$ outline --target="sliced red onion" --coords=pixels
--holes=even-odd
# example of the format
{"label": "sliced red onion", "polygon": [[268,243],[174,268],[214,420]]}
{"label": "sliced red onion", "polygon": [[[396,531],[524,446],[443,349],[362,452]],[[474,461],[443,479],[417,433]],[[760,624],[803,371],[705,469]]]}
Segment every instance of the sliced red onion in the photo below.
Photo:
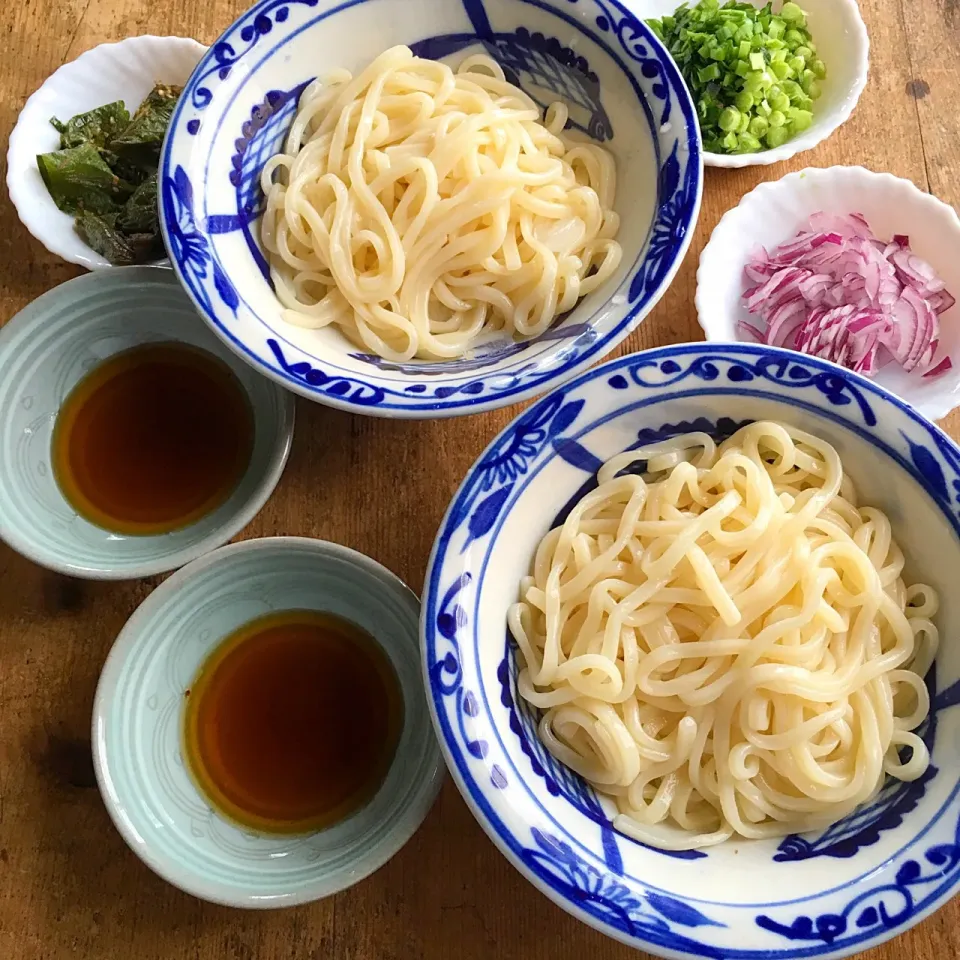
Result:
{"label": "sliced red onion", "polygon": [[929,298],[928,299],[935,312],[940,315],[953,307],[956,302],[955,298],[946,290],[942,290]]}
{"label": "sliced red onion", "polygon": [[887,243],[876,238],[862,214],[840,215],[819,211],[795,237],[772,252],[760,246],[744,269],[751,286],[743,295],[748,312],[759,316],[764,326],[742,321],[739,330],[760,342],[794,349],[835,362],[871,377],[885,364],[894,360],[906,371],[918,370],[929,379],[953,369],[948,356],[933,364],[939,345],[939,317],[957,303],[931,265],[910,251],[908,235],[896,235]]}
{"label": "sliced red onion", "polygon": [[938,376],[949,371],[953,367],[950,357],[944,357],[937,365],[922,375],[925,377],[930,378]]}

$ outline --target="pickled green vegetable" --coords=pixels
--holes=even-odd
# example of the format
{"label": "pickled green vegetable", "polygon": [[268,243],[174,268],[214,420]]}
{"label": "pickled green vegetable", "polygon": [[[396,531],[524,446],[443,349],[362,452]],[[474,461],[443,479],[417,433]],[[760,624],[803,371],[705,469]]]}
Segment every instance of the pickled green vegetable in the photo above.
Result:
{"label": "pickled green vegetable", "polygon": [[88,245],[114,264],[142,263],[164,256],[157,211],[157,172],[160,150],[181,88],[159,83],[131,116],[121,100],[78,115],[63,123],[55,117],[50,121],[60,134],[60,149],[37,157],[38,169],[51,196],[59,209],[76,216],[76,231]]}
{"label": "pickled green vegetable", "polygon": [[117,101],[75,116],[64,124],[55,117],[49,122],[61,133],[61,150],[90,143],[101,149],[127,128],[130,122],[130,116],[123,102]]}
{"label": "pickled green vegetable", "polygon": [[117,224],[125,232],[130,234],[143,233],[155,233],[157,224],[157,175],[154,173],[139,185],[125,203],[117,218]]}
{"label": "pickled green vegetable", "polygon": [[118,222],[118,215],[114,213],[100,214],[84,211],[76,218],[76,229],[78,234],[85,243],[115,265],[124,265],[142,263],[157,259],[163,255],[163,245],[160,236],[155,233],[138,233],[128,234],[121,231]]}

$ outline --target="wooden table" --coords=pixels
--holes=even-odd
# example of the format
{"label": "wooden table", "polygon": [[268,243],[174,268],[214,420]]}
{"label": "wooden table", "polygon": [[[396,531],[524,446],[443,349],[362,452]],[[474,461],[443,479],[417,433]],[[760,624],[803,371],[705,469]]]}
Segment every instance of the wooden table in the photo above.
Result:
{"label": "wooden table", "polygon": [[[125,584],[79,582],[42,570],[0,544],[0,959],[5,960],[469,960],[626,960],[640,956],[572,919],[520,877],[482,833],[449,779],[424,825],[405,849],[378,873],[345,893],[309,906],[267,914],[235,911],[196,901],[159,880],[128,850],[108,819],[96,788],[91,762],[89,722],[97,675],[120,626],[162,578]],[[950,203],[960,204],[960,60],[960,0],[860,0],[872,41],[870,83],[853,118],[828,143],[788,165],[708,172],[700,224],[683,268],[663,301],[620,351],[701,338],[693,306],[697,257],[721,215],[759,182],[808,165],[856,164],[906,177]],[[339,541],[375,557],[419,591],[436,526],[461,477],[485,444],[517,412],[516,408],[454,421],[397,422],[349,416],[302,400],[292,458],[276,493],[243,537],[295,534]],[[4,143],[25,100],[57,67],[98,43],[143,33],[190,35],[208,43],[247,6],[245,0],[16,0],[0,8],[0,133]],[[4,190],[0,194],[0,324],[42,293],[80,272],[47,253],[21,226]],[[893,943],[863,955],[871,960],[945,960],[958,954],[959,900]],[[960,413],[945,423],[960,438]],[[381,506],[369,506],[374,491],[385,491]]]}

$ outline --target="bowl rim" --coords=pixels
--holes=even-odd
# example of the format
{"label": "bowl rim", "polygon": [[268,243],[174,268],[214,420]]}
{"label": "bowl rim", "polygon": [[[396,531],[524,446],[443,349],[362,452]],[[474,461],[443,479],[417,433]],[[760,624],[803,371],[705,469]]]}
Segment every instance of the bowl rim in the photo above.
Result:
{"label": "bowl rim", "polygon": [[[118,41],[98,44],[63,64],[50,74],[28,98],[19,112],[8,140],[6,182],[9,197],[19,219],[31,235],[51,253],[67,262],[79,265],[91,271],[115,268],[112,264],[81,241],[74,232],[72,218],[67,228],[62,229],[58,220],[50,221],[37,211],[34,199],[35,193],[26,183],[27,157],[35,156],[28,141],[34,127],[30,117],[49,91],[49,85],[59,76],[69,78],[78,67],[82,70],[95,63],[104,53],[121,48],[134,50],[138,47],[155,46],[181,47],[184,51],[191,50],[201,58],[209,48],[193,38],[169,35],[143,34],[124,38]],[[85,252],[70,248],[66,243],[67,229],[71,238],[82,246]]]}
{"label": "bowl rim", "polygon": [[704,166],[732,169],[738,169],[750,166],[764,166],[787,161],[797,155],[814,149],[828,139],[847,122],[855,110],[869,79],[870,61],[870,40],[868,31],[860,10],[858,0],[830,0],[831,7],[839,16],[847,18],[857,38],[857,43],[854,50],[857,60],[856,76],[842,105],[836,114],[835,120],[814,131],[819,135],[815,137],[801,135],[776,148],[763,150],[753,154],[720,154],[704,151]]}
{"label": "bowl rim", "polygon": [[[161,229],[173,269],[203,319],[228,347],[261,373],[310,400],[353,413],[401,419],[437,419],[488,411],[531,399],[576,376],[626,339],[657,305],[673,281],[690,247],[701,209],[704,181],[702,144],[693,101],[675,62],[643,19],[620,0],[594,0],[599,12],[615,10],[626,24],[637,29],[631,42],[647,44],[669,82],[668,93],[676,98],[681,109],[686,133],[680,137],[687,156],[686,176],[694,178],[694,196],[677,227],[683,237],[655,290],[627,308],[612,330],[569,359],[527,384],[515,385],[484,397],[463,389],[488,377],[520,376],[520,370],[491,368],[464,382],[458,382],[450,397],[435,398],[430,392],[404,394],[403,404],[357,402],[350,398],[315,389],[303,379],[263,360],[216,310],[196,295],[170,237],[170,222],[177,219],[167,208],[165,184],[171,181],[171,157],[175,149],[185,158],[195,155],[196,138],[188,130],[183,115],[194,92],[202,93],[204,109],[216,99],[204,85],[212,86],[221,63],[219,53],[229,48],[229,38],[272,10],[277,0],[262,0],[235,19],[209,47],[186,85],[173,113],[161,153],[159,205]],[[333,0],[300,0],[314,9],[309,27],[316,29],[322,21],[344,9]],[[375,372],[350,375],[349,382],[378,391],[384,388]],[[417,383],[427,381],[431,386],[443,385],[444,374],[429,371]],[[549,15],[570,19],[558,3],[547,8]],[[634,75],[639,72],[639,64],[624,57],[623,66]],[[651,233],[640,252],[650,247],[660,203],[656,204]],[[537,358],[540,362],[563,351],[562,341],[558,346]],[[403,386],[404,380],[390,381],[390,387]],[[498,0],[513,5],[529,0]],[[613,290],[603,303],[608,305],[615,295]],[[594,29],[578,24],[580,32]],[[352,0],[351,7],[368,1]]]}
{"label": "bowl rim", "polygon": [[[454,737],[430,672],[434,662],[442,573],[446,565],[453,530],[448,529],[479,468],[500,443],[515,430],[524,417],[547,405],[556,394],[562,397],[594,381],[603,381],[641,359],[656,364],[680,356],[703,355],[705,360],[716,358],[717,352],[727,352],[732,363],[746,355],[758,359],[773,357],[787,366],[796,361],[834,382],[840,372],[855,387],[884,404],[890,404],[931,435],[935,442],[946,446],[960,465],[960,446],[937,425],[899,397],[873,381],[831,363],[784,349],[740,342],[705,341],[661,346],[607,360],[551,391],[521,411],[495,435],[474,460],[453,495],[438,527],[425,573],[420,622],[422,675],[432,721],[448,770],[474,818],[508,861],[549,900],[582,922],[615,940],[672,960],[686,960],[715,954],[677,950],[648,939],[641,929],[633,937],[584,910],[580,903],[536,874],[517,853],[523,847],[514,828],[493,811],[486,797],[492,792],[468,772],[468,758]],[[875,947],[905,932],[941,908],[960,888],[959,872],[924,906],[898,925],[864,933],[860,939],[834,947],[832,942],[814,943],[802,941],[779,952],[756,950],[734,955],[743,960],[800,960],[836,960]],[[942,808],[952,805],[960,788],[959,782]],[[718,957],[727,957],[723,948],[715,948]],[[953,526],[960,537],[960,517]],[[476,643],[476,630],[472,631],[471,642]],[[479,593],[482,577],[475,586]]]}
{"label": "bowl rim", "polygon": [[[175,570],[227,542],[252,521],[268,501],[282,477],[291,451],[295,424],[295,401],[290,393],[271,383],[276,396],[280,418],[267,465],[253,493],[216,528],[194,545],[128,568],[109,567],[93,568],[60,560],[37,547],[34,541],[9,528],[0,515],[0,540],[21,555],[46,569],[76,578],[105,581],[122,581],[139,579]],[[25,306],[0,328],[0,357],[5,349],[5,341],[14,334],[42,324],[50,303],[58,304],[63,298],[65,287],[78,297],[86,286],[113,283],[121,289],[127,287],[132,302],[144,283],[159,281],[177,291],[179,287],[168,274],[168,268],[155,265],[125,265],[112,267],[110,271],[94,271],[71,278],[45,292]],[[130,313],[136,317],[136,309]]]}
{"label": "bowl rim", "polygon": [[265,901],[250,893],[232,897],[210,892],[207,881],[191,870],[177,876],[153,855],[150,842],[141,837],[123,815],[122,808],[107,785],[112,782],[104,728],[113,698],[116,679],[145,620],[175,592],[198,573],[236,555],[276,550],[300,551],[317,556],[345,560],[358,567],[377,584],[377,588],[390,590],[403,599],[415,622],[419,622],[419,600],[407,584],[387,567],[363,553],[332,541],[302,536],[274,536],[250,539],[224,545],[202,555],[176,571],[145,598],[125,622],[111,647],[98,678],[91,718],[91,736],[94,771],[102,801],[114,826],[127,845],[152,872],[173,886],[194,897],[225,906],[259,910],[279,909],[313,902],[350,888],[382,867],[406,845],[420,827],[433,805],[443,781],[444,767],[437,741],[427,760],[428,774],[411,790],[411,800],[404,817],[397,820],[381,838],[364,865],[355,870],[342,887],[311,894],[309,885],[279,902]]}
{"label": "bowl rim", "polygon": [[[736,222],[751,206],[773,195],[790,192],[803,183],[826,183],[840,178],[859,179],[872,185],[898,191],[913,204],[925,208],[929,216],[939,217],[953,229],[960,245],[960,217],[954,207],[934,195],[919,188],[913,181],[888,172],[878,172],[857,164],[837,164],[827,167],[809,167],[786,174],[778,179],[762,182],[742,196],[739,201],[725,212],[711,233],[701,252],[696,273],[696,287],[694,301],[698,323],[707,342],[747,344],[751,341],[730,341],[713,333],[714,318],[719,318],[725,312],[709,298],[707,276],[712,258],[720,246],[727,232],[735,229]],[[954,392],[952,401],[944,391],[939,402],[927,401],[917,406],[882,385],[876,384],[901,402],[912,406],[925,420],[936,421],[945,417],[960,405],[960,390]],[[847,368],[829,361],[821,361],[850,374],[854,373]],[[789,350],[797,358],[812,359],[809,355]],[[960,380],[960,368],[955,368],[952,379]]]}

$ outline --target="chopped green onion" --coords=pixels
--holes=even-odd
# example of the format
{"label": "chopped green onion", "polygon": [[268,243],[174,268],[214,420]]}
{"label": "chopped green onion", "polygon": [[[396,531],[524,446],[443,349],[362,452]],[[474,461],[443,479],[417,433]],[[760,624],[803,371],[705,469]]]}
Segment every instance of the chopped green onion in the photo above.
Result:
{"label": "chopped green onion", "polygon": [[744,80],[743,89],[754,95],[765,88],[763,74],[757,71],[752,71]]}
{"label": "chopped green onion", "polygon": [[801,23],[805,23],[806,16],[803,10],[794,2],[786,2],[783,6],[780,12],[780,16],[785,22]]}
{"label": "chopped green onion", "polygon": [[774,110],[785,112],[790,108],[791,104],[790,97],[785,93],[781,92],[774,94],[771,90],[771,94],[768,98],[769,103]]}
{"label": "chopped green onion", "polygon": [[780,127],[770,127],[764,139],[768,148],[774,149],[784,144],[789,138],[790,134],[787,127],[782,126]]}
{"label": "chopped green onion", "polygon": [[791,69],[788,64],[782,61],[773,61],[770,65],[770,70],[778,80],[783,80],[789,78],[793,71]]}
{"label": "chopped green onion", "polygon": [[806,14],[798,3],[787,0],[777,13],[771,0],[759,7],[745,0],[703,0],[692,7],[682,3],[671,15],[647,22],[675,59],[692,94],[696,107],[705,149],[719,153],[747,153],[778,147],[813,123],[812,105],[820,96],[827,69],[808,30]]}
{"label": "chopped green onion", "polygon": [[718,124],[721,129],[728,132],[736,130],[739,125],[741,114],[735,107],[727,107],[721,114],[719,118]]}

